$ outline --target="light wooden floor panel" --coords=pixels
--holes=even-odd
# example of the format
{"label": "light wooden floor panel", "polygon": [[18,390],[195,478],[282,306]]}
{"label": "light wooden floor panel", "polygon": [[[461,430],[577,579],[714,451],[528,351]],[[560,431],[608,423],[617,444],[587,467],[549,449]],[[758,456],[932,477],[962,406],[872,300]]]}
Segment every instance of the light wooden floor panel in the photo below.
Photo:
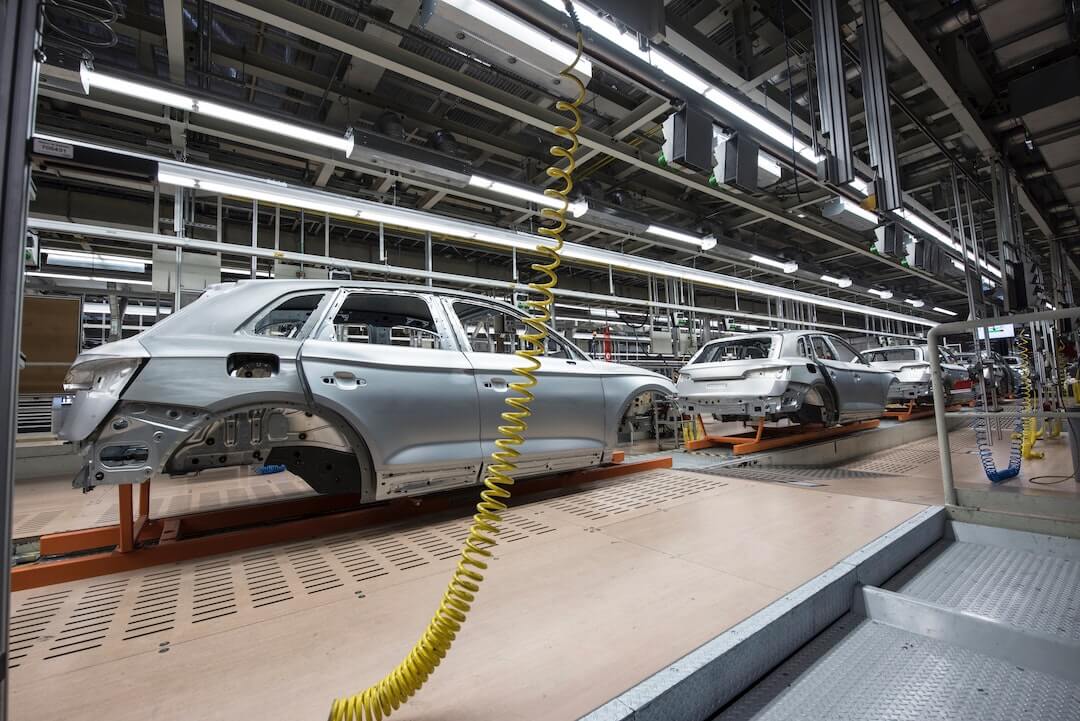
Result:
{"label": "light wooden floor panel", "polygon": [[[758,610],[923,509],[917,505],[839,495],[667,469],[647,472],[577,493],[516,506],[498,557],[463,635],[428,687],[396,719],[575,719]],[[451,569],[466,519],[450,518],[425,525],[366,531],[14,594],[15,621],[32,641],[11,671],[13,717],[22,721],[53,719],[153,719],[322,718],[333,695],[358,691],[397,663],[431,616]],[[95,623],[93,633],[77,637],[64,629]]]}

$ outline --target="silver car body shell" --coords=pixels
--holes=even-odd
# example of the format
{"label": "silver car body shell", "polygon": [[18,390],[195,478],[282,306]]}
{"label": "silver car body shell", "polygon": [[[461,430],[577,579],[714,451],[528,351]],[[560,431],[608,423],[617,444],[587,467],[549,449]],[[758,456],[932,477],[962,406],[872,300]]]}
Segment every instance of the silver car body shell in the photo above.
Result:
{"label": "silver car body shell", "polygon": [[[85,464],[73,484],[78,487],[139,482],[162,472],[178,475],[213,467],[282,462],[319,490],[360,492],[367,501],[479,483],[497,437],[513,367],[521,362],[514,354],[473,353],[449,304],[459,298],[522,318],[523,314],[511,306],[477,294],[404,284],[309,280],[262,280],[216,285],[187,307],[133,338],[104,345],[80,354],[72,369],[112,359],[138,359],[141,366],[122,391],[111,395],[83,390],[54,399],[53,427],[58,438],[77,444]],[[610,458],[622,413],[643,392],[672,396],[675,387],[661,375],[620,364],[595,361],[571,346],[566,359],[543,358],[526,442],[521,449],[518,477],[595,466]],[[416,296],[427,304],[441,341],[439,349],[331,341],[334,312],[352,292]],[[268,337],[249,332],[254,319],[288,296],[323,293],[324,297],[296,338]],[[276,369],[259,377],[240,377],[227,371],[231,358],[271,358]],[[294,457],[277,455],[282,448],[290,449]]]}
{"label": "silver car body shell", "polygon": [[[804,404],[822,405],[819,388],[826,387],[836,400],[837,422],[844,423],[880,417],[884,413],[887,392],[893,378],[892,373],[869,365],[857,357],[853,363],[814,356],[810,339],[815,336],[844,342],[834,335],[815,331],[782,331],[770,333],[760,333],[721,339],[705,344],[680,371],[676,385],[680,407],[688,413],[710,413],[730,420],[779,419],[796,417]],[[769,357],[699,363],[710,347],[736,338],[745,339],[772,338]],[[809,355],[799,355],[800,347],[808,350]]]}
{"label": "silver car body shell", "polygon": [[[867,349],[864,354],[872,365],[893,372],[896,376],[896,380],[890,388],[889,399],[890,404],[912,401],[925,404],[932,403],[932,377],[927,345],[905,345]],[[949,402],[958,402],[970,400],[974,393],[969,371],[965,366],[956,363],[942,362],[942,373],[946,383],[946,394]],[[915,356],[907,360],[874,360],[874,354],[884,354],[892,351],[909,352]]]}

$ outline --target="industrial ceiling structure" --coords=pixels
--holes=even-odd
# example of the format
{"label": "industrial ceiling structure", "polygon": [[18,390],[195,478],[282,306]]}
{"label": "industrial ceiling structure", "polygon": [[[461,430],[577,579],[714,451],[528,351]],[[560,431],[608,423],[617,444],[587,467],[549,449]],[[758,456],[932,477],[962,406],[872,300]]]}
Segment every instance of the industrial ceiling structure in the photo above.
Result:
{"label": "industrial ceiling structure", "polygon": [[[572,243],[779,288],[778,295],[631,268],[616,261],[569,262],[568,288],[599,295],[657,299],[653,276],[664,278],[670,303],[911,333],[968,311],[966,282],[981,285],[988,312],[1008,308],[1002,275],[1022,254],[1047,275],[1077,274],[1080,197],[1080,67],[1076,2],[882,2],[880,18],[885,117],[878,122],[866,98],[864,9],[858,1],[837,3],[838,37],[816,36],[810,6],[803,2],[675,0],[647,32],[612,21],[601,7],[579,2],[590,66],[576,186],[581,205],[565,236]],[[526,259],[476,233],[439,233],[438,217],[527,233],[536,232],[553,126],[563,121],[554,104],[567,92],[550,79],[560,52],[572,46],[571,22],[557,1],[335,0],[130,0],[116,3],[116,18],[54,11],[40,80],[33,217],[244,243],[256,221],[253,244],[309,252],[315,244],[336,258],[508,281],[525,272]],[[224,190],[175,196],[152,169],[155,159],[232,172],[247,182],[282,181],[295,188],[433,214],[435,226],[373,223]],[[752,188],[665,159],[673,118],[703,112],[718,131],[751,139],[762,148]],[[43,245],[73,251],[148,253],[120,237],[90,239],[57,225],[39,229]],[[914,243],[940,247],[945,262],[931,268],[879,250],[886,225]],[[826,117],[846,119],[854,168],[850,180],[837,181],[817,165],[837,150],[841,134],[825,125]],[[840,50],[834,68],[842,114],[822,112],[820,100],[829,72],[814,49],[827,41]],[[889,122],[896,167],[882,167],[870,129]],[[863,308],[867,320],[850,321],[842,305],[810,302],[800,311],[793,291]],[[901,195],[895,208],[883,208],[883,182],[894,171]],[[41,272],[31,281],[42,289],[64,283],[63,274]],[[50,141],[92,144],[75,153],[49,151]],[[70,37],[90,38],[92,62],[73,48]],[[240,262],[233,274],[267,272],[269,266]],[[532,41],[532,32],[564,39]]]}

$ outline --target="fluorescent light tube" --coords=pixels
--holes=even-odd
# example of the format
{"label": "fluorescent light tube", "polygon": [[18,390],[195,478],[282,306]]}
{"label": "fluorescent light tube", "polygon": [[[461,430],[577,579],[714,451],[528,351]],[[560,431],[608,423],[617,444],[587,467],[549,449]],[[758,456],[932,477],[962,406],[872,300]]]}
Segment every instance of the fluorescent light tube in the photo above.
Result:
{"label": "fluorescent light tube", "polygon": [[[124,315],[130,316],[153,317],[157,315],[168,315],[172,312],[170,308],[160,308],[158,313],[154,307],[132,305],[129,304],[125,310]],[[111,315],[109,305],[105,303],[88,303],[83,303],[83,312],[86,314],[96,314]]]}
{"label": "fluorescent light tube", "polygon": [[[343,202],[335,202],[332,196],[320,193],[291,188],[283,183],[234,181],[222,182],[205,173],[187,169],[180,165],[172,165],[160,164],[158,178],[159,183],[189,187],[207,192],[230,196],[247,198],[273,205],[302,208],[344,217],[356,217],[360,211],[359,207],[349,205]],[[274,186],[281,186],[279,190]]]}
{"label": "fluorescent light tube", "polygon": [[110,282],[134,285],[151,286],[153,282],[142,280],[135,280],[123,278],[99,277],[95,276],[86,276],[36,271],[27,271],[24,275],[35,277],[84,281],[105,282]]}
{"label": "fluorescent light tube", "polygon": [[868,292],[877,296],[884,300],[889,299],[893,297],[893,293],[888,290],[881,290],[873,288],[869,288]]}
{"label": "fluorescent light tube", "polygon": [[904,302],[913,306],[913,307],[920,308],[924,306],[925,302],[919,299],[909,299],[904,299]]}
{"label": "fluorescent light tube", "polygon": [[864,179],[860,177],[856,177],[855,179],[847,183],[847,186],[855,191],[865,197],[869,195],[870,188],[872,187],[872,181]]}
{"label": "fluorescent light tube", "polygon": [[[576,49],[557,41],[550,35],[541,31],[536,27],[489,3],[481,0],[439,0],[445,5],[453,7],[487,25],[567,66],[572,63],[576,55]],[[591,62],[582,56],[574,71],[591,78]],[[474,36],[490,47],[491,42],[484,37],[484,32]]]}
{"label": "fluorescent light tube", "polygon": [[845,277],[839,278],[828,275],[822,275],[820,280],[827,282],[832,283],[841,288],[848,288],[853,284],[850,278]]}
{"label": "fluorescent light tube", "polygon": [[790,261],[780,261],[754,254],[750,256],[750,260],[757,263],[779,269],[786,273],[793,273],[797,271],[799,266],[796,262]]}
{"label": "fluorescent light tube", "polygon": [[477,238],[478,232],[466,226],[456,224],[451,221],[443,222],[433,217],[416,216],[390,212],[381,212],[377,210],[364,210],[359,214],[360,218],[368,221],[400,226],[442,235],[471,239]]}
{"label": "fluorescent light tube", "polygon": [[42,251],[45,255],[47,264],[79,268],[99,269],[141,273],[145,271],[146,265],[151,261],[125,256],[106,255],[86,252],[46,249]]}
{"label": "fluorescent light tube", "polygon": [[300,141],[341,150],[347,155],[352,150],[353,140],[343,135],[336,135],[315,130],[292,123],[276,120],[261,114],[252,113],[216,103],[198,100],[194,112],[266,132],[293,138]]}
{"label": "fluorescent light tube", "polygon": [[[645,232],[649,234],[703,247],[704,243],[702,238],[669,228],[655,225],[649,225]],[[715,245],[715,237],[712,244]]]}
{"label": "fluorescent light tube", "polygon": [[859,205],[847,199],[840,197],[841,203],[846,211],[858,216],[871,223],[877,224],[881,221],[876,214],[865,209]]}
{"label": "fluorescent light tube", "polygon": [[174,108],[200,114],[309,143],[343,151],[347,156],[353,145],[352,138],[343,134],[337,135],[316,130],[297,124],[273,119],[262,114],[253,113],[209,101],[198,100],[186,95],[162,89],[143,83],[131,81],[90,70],[84,63],[81,73],[85,87],[89,89],[98,88],[140,99],[155,102]]}
{"label": "fluorescent light tube", "polygon": [[958,315],[956,312],[946,309],[938,307],[933,307],[933,311],[950,316],[954,317]]}
{"label": "fluorescent light tube", "polygon": [[161,89],[142,83],[135,82],[103,74],[90,69],[84,63],[80,72],[84,87],[88,90],[96,88],[164,105],[181,110],[193,111],[195,102],[193,98],[179,93]]}
{"label": "fluorescent light tube", "polygon": [[779,162],[778,162],[771,157],[764,153],[759,152],[757,158],[757,163],[759,170],[763,171],[770,176],[775,176],[775,178],[771,178],[769,182],[776,182],[782,175],[782,168]]}
{"label": "fluorescent light tube", "polygon": [[469,185],[530,202],[539,205],[558,209],[562,206],[562,202],[555,198],[551,198],[543,193],[524,187],[476,175],[472,175],[469,180]]}

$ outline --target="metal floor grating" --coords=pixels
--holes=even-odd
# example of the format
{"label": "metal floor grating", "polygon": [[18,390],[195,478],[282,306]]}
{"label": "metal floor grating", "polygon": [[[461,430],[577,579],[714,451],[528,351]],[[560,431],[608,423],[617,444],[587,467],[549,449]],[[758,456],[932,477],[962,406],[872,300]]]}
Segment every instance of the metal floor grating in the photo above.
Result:
{"label": "metal floor grating", "polygon": [[799,484],[825,485],[819,481],[856,479],[868,479],[885,477],[883,474],[840,467],[834,468],[825,468],[790,466],[726,466],[722,465],[704,469],[700,472],[716,475],[749,480]]}
{"label": "metal floor grating", "polygon": [[884,590],[865,587],[856,591],[864,600],[756,683],[714,717],[714,721],[786,721],[818,719],[913,721],[932,719],[971,721],[1075,721],[1080,718],[1080,557],[1080,541],[950,522],[946,535],[888,581]]}
{"label": "metal floor grating", "polygon": [[845,469],[891,476],[905,475],[927,464],[939,462],[940,455],[936,447],[932,449],[903,447],[876,453],[846,465]]}
{"label": "metal floor grating", "polygon": [[725,485],[721,480],[694,473],[681,473],[677,471],[664,471],[645,473],[646,483],[637,483],[627,487],[621,484],[576,494],[546,502],[551,507],[570,514],[592,520],[598,520],[647,507],[665,501],[675,500],[721,487]]}
{"label": "metal floor grating", "polygon": [[[40,673],[43,663],[56,673],[96,664],[103,659],[155,650],[166,652],[171,644],[263,620],[269,616],[353,597],[362,602],[366,591],[402,582],[417,574],[447,573],[456,561],[472,520],[466,517],[377,528],[112,576],[93,581],[19,592],[12,596],[10,667],[17,673]],[[499,540],[502,545],[548,537],[606,519],[624,518],[627,512],[655,510],[658,504],[712,491],[727,485],[719,478],[684,472],[663,470],[642,472],[583,491],[524,504],[506,513]]]}
{"label": "metal floor grating", "polygon": [[[927,564],[894,589],[906,595],[1003,621],[1018,627],[1080,641],[1080,561],[1021,550],[974,543],[941,541],[926,553],[921,562]],[[1076,715],[1080,719],[1080,704]]]}
{"label": "metal floor grating", "polygon": [[1006,661],[848,614],[840,619],[722,712],[714,721],[773,721],[842,719],[846,721],[925,721],[929,718],[956,721],[1076,721],[1080,712],[1080,686],[1050,674],[1020,668]]}

